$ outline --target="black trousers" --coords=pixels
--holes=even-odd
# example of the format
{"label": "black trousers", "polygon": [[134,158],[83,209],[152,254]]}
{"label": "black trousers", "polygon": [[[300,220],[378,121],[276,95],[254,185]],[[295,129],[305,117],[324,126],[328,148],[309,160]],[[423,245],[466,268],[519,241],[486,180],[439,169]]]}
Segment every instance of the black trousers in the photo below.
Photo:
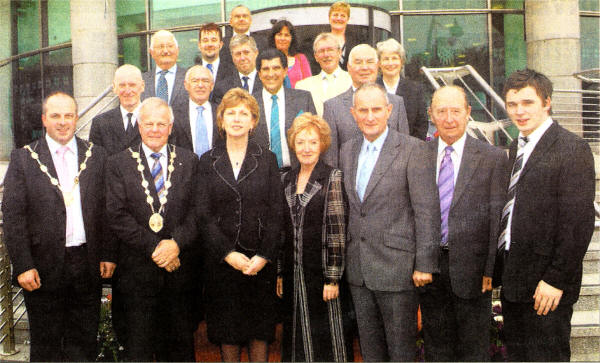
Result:
{"label": "black trousers", "polygon": [[[77,247],[68,247],[65,256],[61,286],[55,291],[35,290],[31,292],[24,291],[24,295],[30,328],[30,361],[95,361],[97,354],[97,335],[99,319],[101,288],[99,281],[92,280],[88,265],[86,246]],[[44,283],[43,276],[41,276],[42,287]],[[99,266],[97,271],[93,271],[99,274]]]}
{"label": "black trousers", "polygon": [[440,260],[440,274],[434,274],[433,282],[420,289],[420,301],[422,317],[425,353],[425,361],[490,361],[488,350],[490,341],[489,335],[491,314],[491,292],[487,292],[478,297],[470,299],[463,299],[453,293],[449,275],[448,251],[441,251]]}
{"label": "black trousers", "polygon": [[509,361],[570,361],[570,347],[571,319],[573,312],[572,305],[559,305],[555,311],[550,311],[546,316],[537,314],[533,307],[535,303],[521,303],[509,302],[502,296],[502,307],[504,326],[504,333]]}

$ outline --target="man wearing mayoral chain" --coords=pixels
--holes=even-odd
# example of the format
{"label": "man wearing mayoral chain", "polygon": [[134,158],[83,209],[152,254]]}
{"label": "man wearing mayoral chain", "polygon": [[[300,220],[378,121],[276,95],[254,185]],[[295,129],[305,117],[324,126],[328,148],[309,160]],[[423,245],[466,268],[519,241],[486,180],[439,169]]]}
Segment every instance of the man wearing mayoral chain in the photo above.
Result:
{"label": "man wearing mayoral chain", "polygon": [[47,135],[22,148],[13,150],[4,183],[3,208],[5,241],[13,267],[13,283],[22,287],[30,325],[30,361],[94,361],[97,353],[96,337],[99,320],[101,285],[100,277],[110,278],[115,268],[115,255],[109,234],[105,233],[103,173],[106,154],[105,150],[74,136],[77,119],[77,105],[71,96],[61,92],[54,92],[43,101],[42,120]]}
{"label": "man wearing mayoral chain", "polygon": [[198,164],[198,159],[194,153],[167,143],[173,124],[173,112],[163,99],[153,97],[144,101],[140,108],[138,126],[142,142],[109,158],[107,163],[106,192],[108,222],[119,243],[119,262],[118,287],[123,297],[125,326],[128,331],[123,342],[127,361],[194,361],[193,332],[196,328],[192,323],[190,307],[191,287],[190,275],[194,267],[191,260],[196,243],[196,223],[193,198]]}

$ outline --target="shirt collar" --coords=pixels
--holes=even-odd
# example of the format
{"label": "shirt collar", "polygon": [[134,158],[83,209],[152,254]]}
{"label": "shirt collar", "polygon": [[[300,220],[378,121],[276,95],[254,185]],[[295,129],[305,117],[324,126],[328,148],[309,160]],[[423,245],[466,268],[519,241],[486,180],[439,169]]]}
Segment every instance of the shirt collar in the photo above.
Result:
{"label": "shirt collar", "polygon": [[[176,64],[167,70],[169,74],[170,73],[175,74],[177,69],[177,64]],[[158,76],[162,70],[162,69],[157,66],[155,70],[155,74]]]}
{"label": "shirt collar", "polygon": [[[57,151],[58,149],[62,147],[63,145],[51,138],[47,132],[45,136],[51,155],[54,155]],[[74,135],[69,142],[67,142],[64,146],[67,146],[72,152],[76,154],[77,152],[77,146],[75,137]]]}
{"label": "shirt collar", "polygon": [[[528,140],[527,146],[528,145],[536,145],[537,143],[548,129],[549,128],[550,128],[553,122],[552,118],[548,117],[542,124],[529,135],[527,136]],[[519,137],[524,137],[524,136],[520,131],[519,133]]]}
{"label": "shirt collar", "polygon": [[[147,158],[151,158],[151,154],[154,153],[147,145],[142,142],[142,148],[146,157]],[[160,150],[159,152],[161,153],[161,158],[167,156],[167,145],[165,144]]]}
{"label": "shirt collar", "polygon": [[[278,101],[280,100],[284,100],[285,95],[284,92],[284,86],[282,85],[276,94]],[[267,89],[263,87],[262,93],[263,92],[262,97],[263,95],[263,100],[267,99],[271,99],[272,95],[271,93],[266,90]]]}
{"label": "shirt collar", "polygon": [[382,134],[375,140],[372,142],[368,141],[363,134],[363,143],[362,148],[365,149],[369,144],[375,147],[375,150],[380,151],[381,151],[383,145],[386,139],[389,132],[389,128],[387,125],[386,128]]}
{"label": "shirt collar", "polygon": [[[461,157],[465,146],[466,138],[467,137],[466,132],[460,137],[460,138],[451,145],[454,150],[458,156],[460,159]],[[445,147],[449,145],[440,137],[438,139],[438,155],[439,155],[445,151]]]}
{"label": "shirt collar", "polygon": [[[331,74],[334,78],[338,78],[341,69],[338,64],[338,66]],[[322,79],[325,79],[328,74],[323,70],[320,73]]]}
{"label": "shirt collar", "polygon": [[198,106],[203,106],[204,108],[204,110],[210,109],[210,103],[208,100],[206,101],[202,104],[199,104],[195,103],[190,97],[189,101],[190,107],[191,108],[195,110],[196,110]]}
{"label": "shirt collar", "polygon": [[254,80],[256,76],[257,72],[257,70],[255,69],[247,75],[243,74],[242,73],[238,71],[238,72],[240,79],[245,76],[249,78],[249,80]]}
{"label": "shirt collar", "polygon": [[203,64],[206,68],[208,64],[212,64],[213,68],[213,72],[219,68],[220,60],[220,58],[218,57],[212,62],[210,62],[210,63],[203,60]]}
{"label": "shirt collar", "polygon": [[[141,108],[141,103],[138,104],[138,105],[131,113],[133,114],[133,118],[136,120],[137,120],[139,112],[140,106]],[[123,120],[127,118],[127,114],[131,112],[129,110],[128,112],[124,107],[120,105],[120,109],[122,116]]]}

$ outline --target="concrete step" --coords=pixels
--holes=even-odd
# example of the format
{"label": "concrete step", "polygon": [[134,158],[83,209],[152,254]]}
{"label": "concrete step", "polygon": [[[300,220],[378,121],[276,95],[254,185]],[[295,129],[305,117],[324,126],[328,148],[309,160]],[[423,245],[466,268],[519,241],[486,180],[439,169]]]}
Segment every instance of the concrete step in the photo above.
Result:
{"label": "concrete step", "polygon": [[600,326],[573,326],[571,333],[571,361],[600,361]]}

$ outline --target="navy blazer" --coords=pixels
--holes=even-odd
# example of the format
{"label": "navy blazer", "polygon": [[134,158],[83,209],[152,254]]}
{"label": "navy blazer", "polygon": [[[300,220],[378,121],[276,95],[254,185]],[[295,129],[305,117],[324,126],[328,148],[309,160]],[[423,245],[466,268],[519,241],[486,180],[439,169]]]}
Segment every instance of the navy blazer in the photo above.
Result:
{"label": "navy blazer", "polygon": [[93,119],[89,135],[89,140],[95,144],[104,147],[109,156],[122,151],[131,146],[137,145],[142,141],[137,126],[137,121],[135,132],[127,134],[124,128],[123,119],[121,112],[120,107],[117,107],[101,114],[97,116]]}

